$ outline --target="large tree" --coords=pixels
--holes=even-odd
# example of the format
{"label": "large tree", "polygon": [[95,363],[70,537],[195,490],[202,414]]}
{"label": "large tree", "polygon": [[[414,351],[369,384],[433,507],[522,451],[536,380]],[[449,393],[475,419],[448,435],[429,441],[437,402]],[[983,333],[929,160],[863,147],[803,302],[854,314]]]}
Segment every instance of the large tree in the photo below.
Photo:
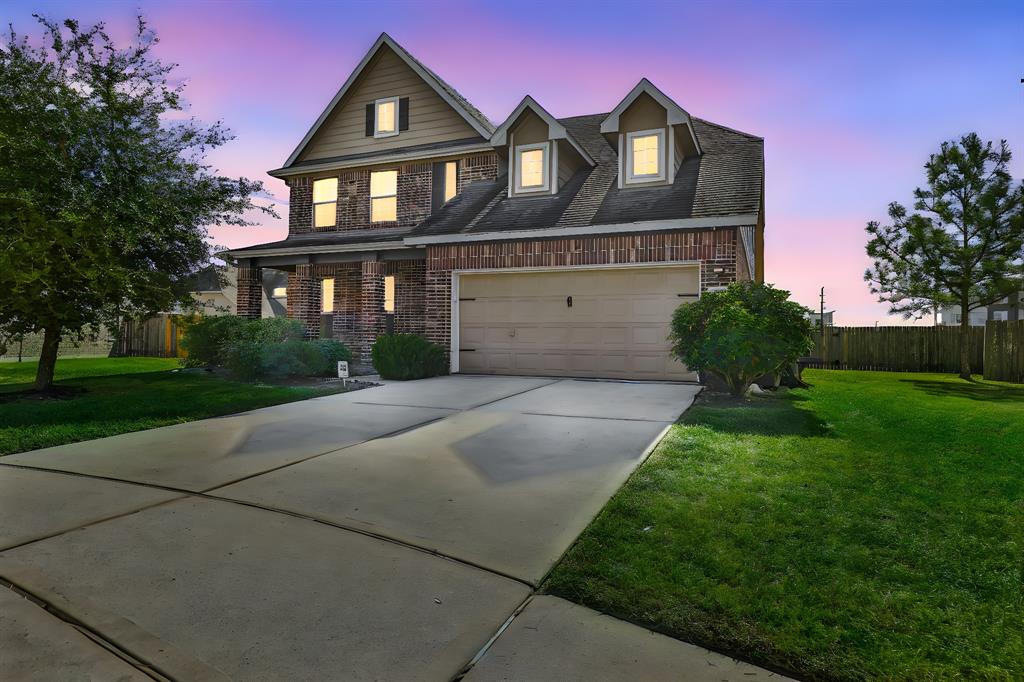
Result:
{"label": "large tree", "polygon": [[872,293],[890,306],[890,313],[916,318],[943,305],[954,305],[960,309],[960,377],[971,379],[969,352],[969,311],[995,302],[1024,287],[1022,255],[1024,248],[1024,185],[1014,186],[1007,168],[1012,156],[1005,139],[996,146],[972,132],[957,141],[943,142],[938,153],[931,155],[925,166],[928,189],[915,189],[914,213],[895,201],[888,206],[889,225],[869,221],[867,253],[874,263],[864,274]]}
{"label": "large tree", "polygon": [[42,38],[34,41],[12,29],[0,44],[0,293],[0,330],[8,334],[43,332],[44,340],[35,386],[40,391],[51,387],[60,338],[124,316],[144,316],[188,302],[187,276],[209,261],[212,252],[206,227],[220,224],[247,225],[246,212],[271,210],[254,204],[253,195],[263,190],[261,182],[223,177],[204,161],[206,153],[232,139],[223,124],[204,125],[184,115],[181,84],[172,81],[173,64],[164,64],[152,54],[158,39],[140,16],[131,44],[120,46],[109,37],[102,23],[86,28],[71,19],[60,24],[38,17]]}

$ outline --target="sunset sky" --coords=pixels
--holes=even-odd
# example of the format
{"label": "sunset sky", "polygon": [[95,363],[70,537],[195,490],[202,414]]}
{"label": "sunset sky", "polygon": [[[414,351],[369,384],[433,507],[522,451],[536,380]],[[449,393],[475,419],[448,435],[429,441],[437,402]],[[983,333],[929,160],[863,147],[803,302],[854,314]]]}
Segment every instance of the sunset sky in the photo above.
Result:
{"label": "sunset sky", "polygon": [[[866,221],[883,218],[889,201],[909,202],[913,188],[923,183],[922,164],[941,142],[972,130],[989,139],[1007,138],[1016,156],[1011,170],[1019,181],[1024,167],[1024,2],[917,3],[771,2],[727,3],[523,3],[159,2],[7,2],[0,5],[0,20],[22,32],[39,33],[30,15],[37,11],[53,19],[106,20],[114,36],[127,36],[135,12],[140,9],[160,37],[160,58],[178,63],[192,115],[207,121],[223,120],[238,137],[210,158],[223,173],[263,179],[282,216],[287,216],[287,187],[264,171],[279,167],[382,30],[388,33],[460,91],[497,124],[528,93],[558,117],[609,111],[644,76],[694,115],[766,138],[766,279],[793,292],[797,301],[816,307],[818,288],[824,286],[839,325],[900,323],[871,297],[863,280]],[[260,228],[213,228],[216,243],[236,247],[285,237],[286,220],[264,220]]]}

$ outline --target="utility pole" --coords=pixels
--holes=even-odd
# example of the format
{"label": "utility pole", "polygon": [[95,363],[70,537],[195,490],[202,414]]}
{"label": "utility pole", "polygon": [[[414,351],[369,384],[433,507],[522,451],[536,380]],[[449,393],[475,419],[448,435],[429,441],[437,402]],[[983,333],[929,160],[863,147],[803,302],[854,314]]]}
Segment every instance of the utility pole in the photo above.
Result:
{"label": "utility pole", "polygon": [[825,356],[825,335],[824,314],[825,310],[824,299],[825,288],[821,286],[820,295],[820,311],[819,316],[820,342],[821,354]]}

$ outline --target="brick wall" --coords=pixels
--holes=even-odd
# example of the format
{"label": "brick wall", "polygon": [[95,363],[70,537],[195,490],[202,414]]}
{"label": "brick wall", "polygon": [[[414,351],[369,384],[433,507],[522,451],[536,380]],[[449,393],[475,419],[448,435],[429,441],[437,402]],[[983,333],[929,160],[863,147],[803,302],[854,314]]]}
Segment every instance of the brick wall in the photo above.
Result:
{"label": "brick wall", "polygon": [[451,300],[451,271],[457,269],[515,268],[596,265],[624,263],[649,263],[692,260],[701,262],[701,289],[729,284],[736,279],[737,233],[732,229],[692,232],[652,233],[629,235],[500,242],[481,242],[427,247],[425,336],[447,348],[450,340]]}
{"label": "brick wall", "polygon": [[[413,226],[430,216],[432,188],[432,161],[398,164],[397,222],[370,224],[370,169],[355,169],[340,171],[337,176],[339,180],[336,225],[329,228],[320,228],[315,231],[343,231],[390,225]],[[312,231],[312,179],[308,177],[290,179],[289,234],[307,233]],[[488,152],[461,159],[458,183],[459,191],[468,183],[497,177],[498,154]]]}
{"label": "brick wall", "polygon": [[252,319],[260,319],[262,315],[262,272],[260,268],[239,267],[237,271],[236,306],[236,314],[241,317]]}

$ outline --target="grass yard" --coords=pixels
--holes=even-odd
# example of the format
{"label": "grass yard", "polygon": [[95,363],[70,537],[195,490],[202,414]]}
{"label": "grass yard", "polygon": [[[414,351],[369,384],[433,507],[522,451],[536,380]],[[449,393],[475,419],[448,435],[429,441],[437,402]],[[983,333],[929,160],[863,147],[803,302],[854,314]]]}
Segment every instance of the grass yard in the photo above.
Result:
{"label": "grass yard", "polygon": [[812,388],[737,404],[699,400],[590,526],[545,583],[546,590],[600,610],[754,662],[817,679],[1024,679],[1024,386],[991,382],[966,383],[951,375],[818,371],[804,374]]}
{"label": "grass yard", "polygon": [[67,399],[44,399],[24,398],[4,401],[4,394],[31,388],[36,369],[36,362],[0,362],[0,455],[8,454],[233,413],[323,395],[338,390],[331,388],[272,386],[232,382],[210,374],[169,371],[178,367],[177,360],[160,358],[61,358],[56,365],[57,385],[82,388],[83,392]]}

